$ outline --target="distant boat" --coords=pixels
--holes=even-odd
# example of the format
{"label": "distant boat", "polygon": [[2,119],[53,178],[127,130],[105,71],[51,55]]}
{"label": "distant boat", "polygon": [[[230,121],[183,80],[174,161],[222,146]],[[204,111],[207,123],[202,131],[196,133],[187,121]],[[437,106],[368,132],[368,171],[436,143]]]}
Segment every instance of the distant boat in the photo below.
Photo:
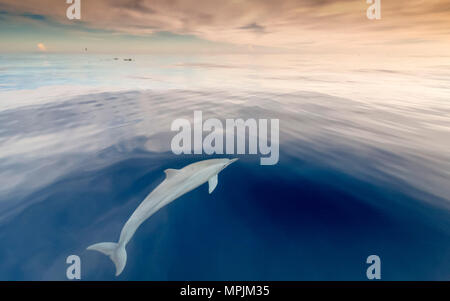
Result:
{"label": "distant boat", "polygon": [[132,59],[130,58],[128,59],[124,59],[124,61],[132,61]]}

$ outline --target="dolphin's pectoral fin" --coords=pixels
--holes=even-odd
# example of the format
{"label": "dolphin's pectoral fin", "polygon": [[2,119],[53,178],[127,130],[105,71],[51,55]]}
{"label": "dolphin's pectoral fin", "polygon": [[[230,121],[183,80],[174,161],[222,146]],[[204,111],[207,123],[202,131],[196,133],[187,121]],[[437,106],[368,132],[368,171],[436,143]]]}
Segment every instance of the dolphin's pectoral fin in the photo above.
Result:
{"label": "dolphin's pectoral fin", "polygon": [[209,188],[209,194],[211,194],[213,192],[216,187],[218,183],[218,176],[216,173],[216,175],[212,177],[208,180]]}
{"label": "dolphin's pectoral fin", "polygon": [[179,171],[180,170],[172,169],[167,169],[164,171],[166,175],[166,179],[168,179],[176,175]]}

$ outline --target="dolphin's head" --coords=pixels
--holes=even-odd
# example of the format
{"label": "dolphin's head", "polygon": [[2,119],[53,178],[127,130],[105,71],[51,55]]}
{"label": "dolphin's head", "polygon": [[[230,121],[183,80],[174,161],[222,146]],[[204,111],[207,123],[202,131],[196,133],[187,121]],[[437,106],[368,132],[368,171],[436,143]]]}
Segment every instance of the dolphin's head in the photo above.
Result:
{"label": "dolphin's head", "polygon": [[235,162],[238,160],[237,158],[233,159],[224,158],[222,159],[212,159],[204,161],[204,162],[209,164],[211,167],[211,164],[215,168],[217,173],[221,172],[224,169],[234,162]]}
{"label": "dolphin's head", "polygon": [[223,158],[221,159],[211,159],[198,162],[191,165],[191,170],[192,168],[200,170],[206,169],[205,168],[214,173],[218,173],[220,172],[234,162],[238,160],[237,158],[233,159]]}
{"label": "dolphin's head", "polygon": [[227,162],[225,167],[226,167],[231,164],[237,161],[238,159],[239,161],[239,158],[235,158],[233,159],[229,159],[228,162]]}
{"label": "dolphin's head", "polygon": [[231,164],[237,161],[238,159],[239,158],[235,158],[233,159],[222,159],[224,160],[222,170],[229,166]]}

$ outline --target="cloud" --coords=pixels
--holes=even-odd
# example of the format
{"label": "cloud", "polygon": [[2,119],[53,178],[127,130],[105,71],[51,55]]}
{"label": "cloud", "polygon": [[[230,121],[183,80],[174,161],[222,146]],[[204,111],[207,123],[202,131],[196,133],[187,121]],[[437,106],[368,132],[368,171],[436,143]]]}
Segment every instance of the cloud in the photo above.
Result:
{"label": "cloud", "polygon": [[263,33],[265,31],[265,27],[260,25],[256,23],[250,23],[252,24],[247,24],[249,25],[239,27],[238,29],[249,30],[255,32]]}
{"label": "cloud", "polygon": [[42,43],[38,43],[37,46],[38,50],[42,52],[46,52],[47,50],[46,46]]}
{"label": "cloud", "polygon": [[65,1],[55,0],[41,0],[38,5],[35,0],[0,0],[0,11],[33,16],[40,16],[57,21],[62,24],[76,24],[94,29],[136,35],[149,35],[159,32],[169,32],[180,35],[193,35],[210,41],[246,45],[254,45],[268,47],[300,48],[304,50],[305,43],[322,49],[342,45],[352,45],[381,44],[397,39],[420,39],[449,41],[450,15],[450,6],[447,0],[402,0],[382,2],[382,19],[378,21],[369,21],[366,17],[366,11],[369,6],[364,0],[279,0],[275,1],[249,0],[234,0],[109,0],[82,1],[82,23],[75,23],[67,20],[65,12],[68,6]]}

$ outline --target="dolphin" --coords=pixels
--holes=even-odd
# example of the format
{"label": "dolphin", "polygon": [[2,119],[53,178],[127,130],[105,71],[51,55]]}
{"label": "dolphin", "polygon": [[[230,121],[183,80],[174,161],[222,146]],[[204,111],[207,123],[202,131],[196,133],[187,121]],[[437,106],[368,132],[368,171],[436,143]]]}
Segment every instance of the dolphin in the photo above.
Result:
{"label": "dolphin", "polygon": [[109,256],[115,265],[116,271],[116,276],[121,274],[126,264],[127,259],[126,246],[140,225],[157,211],[181,196],[207,182],[209,183],[209,192],[211,195],[218,183],[218,173],[232,163],[239,159],[210,159],[191,164],[179,170],[173,169],[165,169],[166,179],[154,189],[142,202],[133,213],[122,229],[118,243],[108,242],[97,243],[88,247],[87,250],[94,250]]}

